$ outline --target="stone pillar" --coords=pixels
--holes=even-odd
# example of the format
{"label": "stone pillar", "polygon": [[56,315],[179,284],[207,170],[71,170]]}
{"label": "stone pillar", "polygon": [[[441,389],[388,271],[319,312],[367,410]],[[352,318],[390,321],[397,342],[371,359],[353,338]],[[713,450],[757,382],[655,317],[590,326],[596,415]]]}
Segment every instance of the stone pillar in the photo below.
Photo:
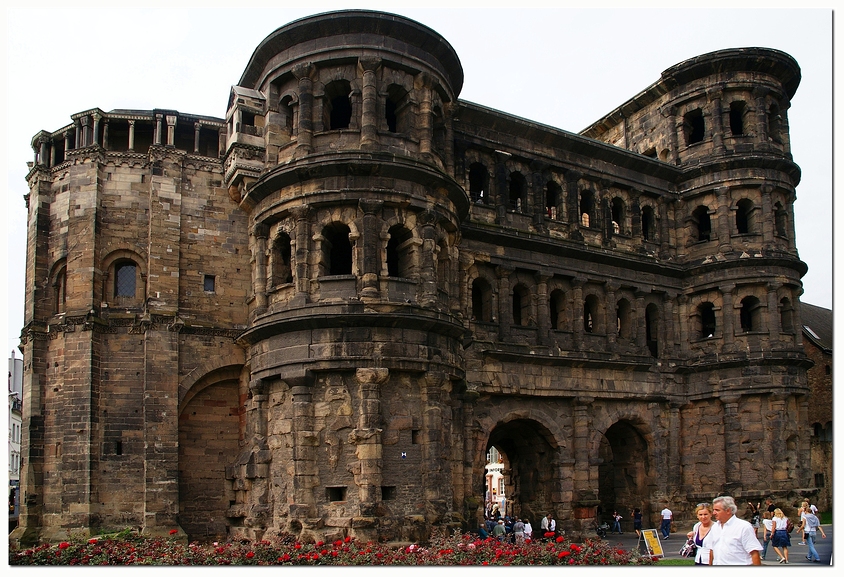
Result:
{"label": "stone pillar", "polygon": [[65,161],[67,158],[67,152],[71,150],[72,150],[73,147],[71,141],[71,132],[72,131],[68,130],[64,133],[65,153]]}
{"label": "stone pillar", "polygon": [[645,349],[647,345],[647,341],[646,328],[647,328],[646,317],[647,312],[644,300],[647,293],[638,289],[634,294],[635,295],[636,311],[635,316],[637,324],[636,331],[636,345],[641,349]]}
{"label": "stone pillar", "polygon": [[370,199],[359,199],[359,207],[363,213],[362,242],[362,280],[361,297],[374,298],[379,297],[379,274],[381,267],[380,232],[381,228],[379,216],[383,205],[383,201]]}
{"label": "stone pillar", "polygon": [[257,223],[253,226],[252,235],[252,257],[253,279],[253,289],[255,297],[255,312],[260,313],[266,311],[267,305],[267,241],[269,234],[269,227],[263,223]]}
{"label": "stone pillar", "polygon": [[362,537],[370,538],[377,534],[378,508],[381,500],[382,470],[382,441],[380,388],[389,379],[389,370],[382,368],[357,368],[355,375],[360,401],[360,410],[358,426],[350,435],[350,440],[356,447],[356,456],[358,460],[355,477],[355,481],[358,486],[360,503],[359,515],[353,519],[352,525]]}
{"label": "stone pillar", "polygon": [[420,382],[423,406],[422,411],[422,482],[424,494],[424,500],[429,508],[433,509],[435,513],[441,515],[447,512],[449,504],[446,498],[451,482],[445,465],[448,461],[443,444],[443,413],[451,408],[444,406],[443,400],[444,396],[443,390],[447,383],[447,375],[443,372],[428,372]]}
{"label": "stone pillar", "polygon": [[726,492],[730,493],[741,490],[742,486],[741,479],[741,456],[742,452],[741,439],[742,423],[740,422],[739,409],[740,395],[725,395],[720,398],[723,411],[724,435],[723,460],[725,464],[725,480],[724,488]]}
{"label": "stone pillar", "polygon": [[453,124],[454,110],[457,105],[453,102],[448,102],[443,105],[443,111],[445,127],[445,150],[444,152],[445,158],[444,162],[446,167],[446,173],[451,175],[455,174],[454,165],[454,131]]}
{"label": "stone pillar", "polygon": [[268,431],[267,410],[269,397],[267,393],[267,385],[265,379],[252,379],[249,383],[249,389],[251,396],[251,402],[248,409],[249,415],[246,420],[247,428],[247,435],[251,434],[262,438],[266,438]]}
{"label": "stone pillar", "polygon": [[[572,411],[573,451],[574,463],[572,467],[573,500],[572,507],[576,509],[584,507],[597,500],[598,491],[596,469],[597,465],[589,444],[589,437],[592,430],[591,408],[595,398],[586,396],[573,399],[572,404]],[[591,482],[594,476],[595,483]]]}
{"label": "stone pillar", "polygon": [[726,150],[724,140],[724,111],[722,107],[722,90],[709,90],[707,95],[712,105],[712,135],[713,147],[718,154],[723,154]]}
{"label": "stone pillar", "polygon": [[794,347],[802,347],[802,329],[803,325],[802,321],[802,317],[800,309],[799,298],[804,292],[802,288],[798,288],[794,294],[794,298],[792,299],[793,314],[793,318],[792,320],[794,328]]}
{"label": "stone pillar", "polygon": [[381,65],[381,59],[374,57],[364,57],[359,59],[358,63],[361,70],[363,79],[362,94],[362,108],[360,138],[360,149],[367,149],[377,148],[379,144],[377,131],[379,122],[378,109],[377,79],[376,74]]}
{"label": "stone pillar", "polygon": [[[780,318],[778,296],[778,291],[782,284],[774,282],[770,282],[766,284],[767,292],[767,301],[768,317],[767,322],[768,326],[768,330],[772,344],[778,343],[780,335]],[[799,332],[803,332],[800,327],[795,327]]]}
{"label": "stone pillar", "polygon": [[573,348],[578,351],[583,349],[584,319],[584,311],[583,288],[586,282],[586,277],[578,276],[571,280],[572,292],[572,304],[570,308],[572,312],[572,321],[574,325],[572,329]]}
{"label": "stone pillar", "polygon": [[731,235],[735,228],[735,212],[731,204],[730,196],[728,187],[719,187],[716,189],[717,201],[717,205],[715,209],[717,218],[713,225],[712,233],[714,237],[712,240],[718,240],[718,250],[722,253],[728,253],[734,251],[731,242]]}
{"label": "stone pillar", "polygon": [[418,124],[419,151],[423,156],[432,153],[433,123],[432,94],[432,78],[428,73],[422,72],[416,76],[416,86],[421,95],[419,107]]}
{"label": "stone pillar", "polygon": [[617,303],[615,293],[620,287],[619,283],[610,281],[606,283],[605,289],[606,291],[606,331],[607,339],[610,351],[615,349],[618,333],[618,318]]}
{"label": "stone pillar", "polygon": [[102,116],[96,113],[92,115],[93,121],[92,135],[91,142],[92,145],[99,146],[99,126]]}
{"label": "stone pillar", "polygon": [[177,122],[177,116],[173,115],[166,115],[167,133],[167,141],[166,145],[171,147],[175,145],[175,129]]}
{"label": "stone pillar", "polygon": [[195,122],[194,125],[195,134],[194,135],[194,153],[199,154],[200,150],[200,141],[201,125],[199,122]]}
{"label": "stone pillar", "polygon": [[666,479],[667,485],[666,490],[670,487],[680,487],[682,482],[682,469],[681,465],[682,453],[681,449],[682,437],[681,418],[680,409],[683,403],[679,402],[670,402],[668,407],[669,413],[669,423],[676,425],[668,427],[668,460],[666,467],[667,474]]}
{"label": "stone pillar", "polygon": [[530,188],[527,196],[528,202],[528,206],[523,208],[523,212],[528,213],[532,212],[534,228],[539,231],[543,231],[546,229],[545,220],[546,215],[545,202],[546,187],[545,187],[547,164],[541,161],[535,160],[530,163],[531,173],[531,177],[528,181]]}
{"label": "stone pillar", "polygon": [[291,214],[295,221],[295,282],[297,298],[302,300],[307,303],[310,285],[310,280],[308,270],[309,248],[309,237],[310,229],[308,217],[310,213],[310,208],[306,205],[291,208]]}
{"label": "stone pillar", "polygon": [[654,215],[658,222],[654,225],[659,227],[660,257],[666,259],[671,257],[672,251],[670,241],[671,235],[671,231],[669,215],[669,211],[673,210],[673,205],[662,199],[659,205],[659,213]]}
{"label": "stone pillar", "polygon": [[767,109],[766,102],[766,97],[768,93],[768,89],[757,85],[752,91],[752,96],[754,100],[754,105],[756,112],[756,117],[755,130],[757,138],[757,142],[761,144],[767,144],[769,138],[768,131]]}
{"label": "stone pillar", "polygon": [[496,208],[496,225],[505,222],[506,218],[507,209],[509,202],[508,169],[506,164],[510,159],[512,155],[508,153],[500,151],[495,151],[495,161],[494,177],[489,187],[493,190],[492,199]]}
{"label": "stone pillar", "polygon": [[128,151],[134,151],[135,129],[135,120],[128,120],[129,127],[128,140]]}
{"label": "stone pillar", "polygon": [[49,166],[52,167],[56,165],[57,161],[57,153],[56,146],[51,139],[50,142],[50,147],[49,145],[50,157]]}
{"label": "stone pillar", "polygon": [[436,241],[437,236],[436,225],[438,221],[437,213],[431,211],[424,211],[417,216],[417,223],[421,227],[422,247],[420,254],[420,268],[419,272],[421,288],[420,305],[428,307],[435,307],[438,301],[437,284],[437,275],[435,254],[438,249]]}
{"label": "stone pillar", "polygon": [[550,306],[548,294],[548,285],[551,275],[537,272],[535,276],[537,285],[536,307],[537,313],[538,339],[538,344],[545,345],[550,341]]}
{"label": "stone pillar", "polygon": [[663,294],[663,318],[665,319],[663,324],[664,328],[664,336],[663,355],[668,356],[673,355],[675,343],[675,326],[676,322],[675,315],[674,300],[677,296],[673,293],[667,292]]}
{"label": "stone pillar", "polygon": [[499,321],[499,338],[503,343],[509,340],[511,332],[511,326],[513,322],[512,315],[512,300],[510,292],[510,287],[509,276],[514,272],[514,268],[498,265],[495,270],[499,281],[498,291],[499,297],[498,301],[499,309],[498,313]]}
{"label": "stone pillar", "polygon": [[567,210],[567,221],[570,223],[579,223],[580,219],[578,214],[579,196],[578,182],[582,175],[576,171],[570,171],[565,174],[566,189],[565,190]]}
{"label": "stone pillar", "polygon": [[89,145],[91,141],[90,136],[90,128],[89,123],[90,119],[88,116],[84,116],[79,119],[82,129],[82,134],[80,143],[80,147],[85,147]]}
{"label": "stone pillar", "polygon": [[163,126],[162,128],[163,115],[157,113],[155,116],[154,145],[162,145],[162,140]]}
{"label": "stone pillar", "polygon": [[84,146],[84,137],[81,119],[77,119],[74,123],[75,129],[74,139],[75,137],[74,150]]}
{"label": "stone pillar", "polygon": [[772,202],[771,194],[774,190],[773,186],[767,183],[760,186],[761,198],[761,214],[757,221],[756,229],[749,232],[756,232],[761,234],[762,238],[763,246],[766,246],[775,243],[776,221],[776,217]]}
{"label": "stone pillar", "polygon": [[107,151],[109,147],[109,122],[108,118],[103,120],[103,143],[102,145]]}
{"label": "stone pillar", "polygon": [[38,165],[45,166],[49,167],[49,160],[48,147],[49,139],[45,136],[39,137],[39,148]]}
{"label": "stone pillar", "polygon": [[288,504],[291,519],[303,520],[316,515],[316,507],[314,489],[319,483],[317,460],[320,441],[318,433],[315,429],[311,379],[307,377],[289,382],[292,396],[293,414],[293,457],[292,502]]}
{"label": "stone pillar", "polygon": [[735,313],[733,305],[733,293],[736,288],[736,284],[729,284],[721,287],[723,303],[723,340],[725,348],[731,346],[735,340]]}
{"label": "stone pillar", "polygon": [[683,130],[683,119],[677,116],[677,110],[675,106],[670,106],[667,111],[667,125],[669,126],[668,135],[669,146],[671,158],[671,162],[676,165],[680,165],[679,152],[679,143],[685,140],[681,137]]}
{"label": "stone pillar", "polygon": [[684,294],[680,294],[677,299],[679,306],[679,338],[681,355],[685,357],[688,355],[690,349],[689,344],[690,339],[693,338],[690,333],[690,325],[691,319],[688,307],[688,296]]}
{"label": "stone pillar", "polygon": [[299,121],[296,152],[299,154],[307,154],[311,152],[313,147],[313,107],[314,103],[313,86],[313,82],[311,76],[315,70],[314,66],[308,62],[297,66],[292,71],[293,75],[298,81],[299,103],[299,113],[298,117]]}

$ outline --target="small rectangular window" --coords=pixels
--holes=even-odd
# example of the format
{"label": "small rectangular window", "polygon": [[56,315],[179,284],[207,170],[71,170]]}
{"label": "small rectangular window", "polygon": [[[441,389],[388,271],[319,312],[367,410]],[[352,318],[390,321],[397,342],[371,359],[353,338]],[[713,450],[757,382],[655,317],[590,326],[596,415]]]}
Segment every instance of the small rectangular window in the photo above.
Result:
{"label": "small rectangular window", "polygon": [[206,292],[215,292],[215,279],[216,279],[215,275],[204,275],[203,284],[203,290]]}
{"label": "small rectangular window", "polygon": [[420,442],[420,431],[418,430],[412,430],[411,433],[411,443],[414,444],[419,444]]}
{"label": "small rectangular window", "polygon": [[382,501],[392,500],[396,500],[396,486],[381,486],[382,497]]}
{"label": "small rectangular window", "polygon": [[326,499],[331,502],[335,502],[346,501],[346,497],[347,487],[326,487]]}

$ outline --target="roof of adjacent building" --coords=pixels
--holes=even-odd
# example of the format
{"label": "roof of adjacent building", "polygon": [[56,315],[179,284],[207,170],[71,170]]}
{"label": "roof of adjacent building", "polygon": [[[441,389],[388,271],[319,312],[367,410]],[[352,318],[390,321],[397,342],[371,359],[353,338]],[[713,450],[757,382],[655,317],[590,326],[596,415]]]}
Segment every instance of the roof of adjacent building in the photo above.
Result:
{"label": "roof of adjacent building", "polygon": [[803,334],[824,352],[830,354],[832,353],[833,335],[833,315],[832,310],[802,302],[800,312],[803,325]]}

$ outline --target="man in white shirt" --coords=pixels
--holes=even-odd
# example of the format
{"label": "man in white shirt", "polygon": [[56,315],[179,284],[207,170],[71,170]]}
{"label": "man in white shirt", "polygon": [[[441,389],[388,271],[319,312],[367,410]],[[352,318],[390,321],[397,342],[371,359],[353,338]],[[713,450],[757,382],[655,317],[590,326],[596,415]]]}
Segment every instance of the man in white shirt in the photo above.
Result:
{"label": "man in white shirt", "polygon": [[713,499],[713,513],[718,522],[716,526],[718,529],[717,538],[711,546],[711,565],[761,565],[760,552],[763,548],[756,537],[754,529],[750,523],[735,516],[737,507],[733,498],[728,496],[720,496]]}
{"label": "man in white shirt", "polygon": [[671,525],[673,518],[673,514],[671,510],[666,506],[661,512],[661,517],[662,519],[660,528],[662,535],[663,539],[668,539],[670,535]]}

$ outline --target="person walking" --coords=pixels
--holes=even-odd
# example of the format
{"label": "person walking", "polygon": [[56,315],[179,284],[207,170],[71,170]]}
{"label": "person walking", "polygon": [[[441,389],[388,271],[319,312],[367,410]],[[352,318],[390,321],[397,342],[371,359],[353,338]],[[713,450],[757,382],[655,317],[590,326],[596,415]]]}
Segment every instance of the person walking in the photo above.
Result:
{"label": "person walking", "polygon": [[518,517],[513,525],[513,532],[515,539],[516,544],[525,544],[525,523]]}
{"label": "person walking", "polygon": [[750,513],[751,518],[750,521],[758,537],[758,530],[761,525],[761,515],[760,513],[761,503],[757,502],[755,505],[752,501],[747,501],[747,507]]}
{"label": "person walking", "polygon": [[612,532],[614,535],[617,531],[619,535],[622,534],[620,523],[622,516],[618,514],[618,510],[614,510],[612,516],[613,519]]}
{"label": "person walking", "polygon": [[634,508],[630,515],[633,517],[634,525],[634,530],[636,531],[637,537],[641,537],[642,526],[642,522],[643,516],[639,508]]}
{"label": "person walking", "polygon": [[524,520],[525,527],[524,531],[526,540],[532,540],[532,533],[533,531],[532,526],[529,520]]}
{"label": "person walking", "polygon": [[670,537],[671,526],[673,519],[673,514],[666,504],[666,506],[661,512],[661,522],[660,529],[664,540],[666,540]]}
{"label": "person walking", "polygon": [[750,523],[735,516],[737,509],[734,499],[729,496],[718,496],[713,501],[712,513],[718,522],[710,535],[712,542],[707,544],[711,547],[711,565],[761,565],[760,552],[762,548]]}
{"label": "person walking", "polygon": [[827,538],[816,515],[812,513],[808,501],[804,506],[800,530],[804,531],[804,538],[808,547],[808,553],[805,559],[815,562],[820,562],[820,557],[815,547],[816,532],[820,532],[822,537]]}
{"label": "person walking", "polygon": [[787,529],[788,519],[783,513],[780,508],[775,508],[772,520],[773,535],[772,539],[772,543],[774,550],[779,556],[779,563],[788,564],[788,547],[791,546],[790,537]]}
{"label": "person walking", "polygon": [[772,538],[773,530],[773,524],[766,511],[765,516],[762,520],[763,530],[763,550],[761,558],[764,560],[766,557],[767,549]]}
{"label": "person walking", "polygon": [[715,533],[712,534],[712,538],[707,540],[715,524],[712,514],[712,506],[708,503],[701,503],[696,506],[695,513],[698,521],[687,535],[687,538],[693,538],[696,546],[695,565],[710,565],[710,560],[711,543],[715,540]]}

